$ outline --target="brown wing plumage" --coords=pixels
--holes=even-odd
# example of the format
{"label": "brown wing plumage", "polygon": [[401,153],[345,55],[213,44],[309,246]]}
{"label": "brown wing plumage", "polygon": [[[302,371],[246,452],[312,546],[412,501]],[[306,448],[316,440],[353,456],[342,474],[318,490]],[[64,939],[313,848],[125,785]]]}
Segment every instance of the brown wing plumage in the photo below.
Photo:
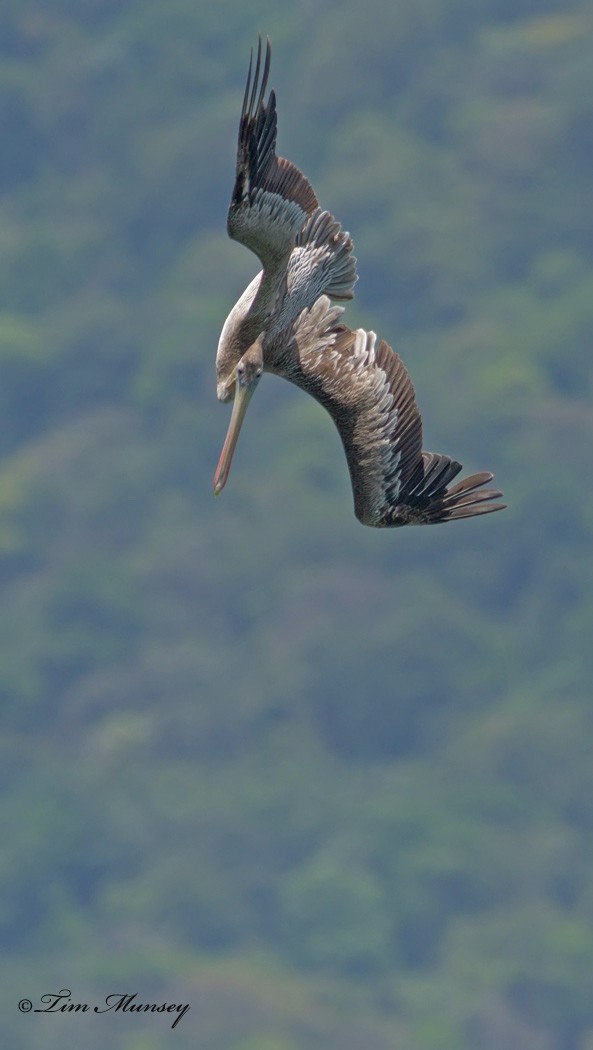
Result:
{"label": "brown wing plumage", "polygon": [[503,510],[504,504],[494,502],[503,495],[498,490],[483,487],[493,478],[489,472],[476,473],[449,487],[461,470],[461,464],[447,456],[422,451],[422,424],[411,379],[401,359],[384,340],[376,343],[375,332],[352,331],[340,322],[341,308],[331,307],[328,299],[322,295],[311,310],[304,310],[295,329],[298,367],[288,378],[303,387],[325,406],[336,423],[344,446],[350,472],[357,518],[365,525],[381,527],[436,523]]}
{"label": "brown wing plumage", "polygon": [[240,121],[237,154],[236,177],[226,226],[230,237],[244,244],[257,254],[265,268],[281,265],[289,255],[294,245],[296,236],[306,219],[318,206],[317,198],[308,180],[292,162],[275,156],[277,122],[275,94],[271,89],[267,102],[264,101],[270,69],[271,47],[268,38],[262,62],[262,42],[260,36],[254,70],[252,53],[250,62]]}

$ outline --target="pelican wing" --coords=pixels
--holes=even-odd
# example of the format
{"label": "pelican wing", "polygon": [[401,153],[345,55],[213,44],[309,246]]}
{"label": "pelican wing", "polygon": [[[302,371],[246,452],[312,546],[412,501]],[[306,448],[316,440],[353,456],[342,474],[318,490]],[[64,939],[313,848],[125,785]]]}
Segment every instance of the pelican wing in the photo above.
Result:
{"label": "pelican wing", "polygon": [[295,329],[299,363],[299,373],[289,377],[319,400],[330,413],[339,430],[349,466],[357,518],[365,525],[381,527],[436,523],[502,510],[505,504],[495,503],[503,495],[496,490],[484,487],[493,477],[489,472],[480,472],[448,487],[462,469],[461,464],[447,456],[422,451],[422,424],[411,379],[399,355],[382,339],[377,345],[375,333],[360,329],[353,331],[338,321],[342,308],[332,307],[323,295],[311,310],[304,310]]}
{"label": "pelican wing", "polygon": [[353,243],[347,231],[342,230],[340,225],[329,212],[317,208],[306,220],[298,234],[283,275],[283,294],[277,297],[274,311],[269,320],[268,328],[270,336],[279,338],[295,324],[303,310],[312,308],[321,295],[340,300],[353,299],[354,287],[357,280],[356,259],[353,253]]}
{"label": "pelican wing", "polygon": [[270,69],[271,47],[268,39],[262,62],[262,44],[260,36],[254,70],[252,53],[250,62],[239,127],[236,176],[227,222],[229,236],[247,246],[258,255],[265,269],[279,267],[286,261],[295,243],[296,237],[306,219],[318,206],[317,198],[308,180],[292,162],[275,156],[277,122],[275,94],[271,90],[266,104],[264,100]]}

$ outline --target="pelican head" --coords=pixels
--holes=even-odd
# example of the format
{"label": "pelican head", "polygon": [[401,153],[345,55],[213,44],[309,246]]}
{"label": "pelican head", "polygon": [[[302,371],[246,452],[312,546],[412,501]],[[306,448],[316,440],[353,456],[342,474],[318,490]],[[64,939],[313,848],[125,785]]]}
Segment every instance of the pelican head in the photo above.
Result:
{"label": "pelican head", "polygon": [[249,402],[257,386],[263,371],[263,332],[240,359],[232,373],[227,385],[230,393],[234,385],[234,400],[230,423],[214,477],[214,495],[220,494],[228,478],[234,452]]}

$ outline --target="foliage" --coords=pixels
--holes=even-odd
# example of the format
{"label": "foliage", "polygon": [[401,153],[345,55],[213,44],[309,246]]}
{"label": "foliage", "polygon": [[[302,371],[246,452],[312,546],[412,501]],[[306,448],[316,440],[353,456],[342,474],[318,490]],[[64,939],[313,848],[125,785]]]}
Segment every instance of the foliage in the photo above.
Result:
{"label": "foliage", "polygon": [[[1,810],[5,836],[0,864],[3,1014],[11,1047],[162,1046],[156,1018],[19,1016],[15,1003],[67,985],[91,1002],[118,988],[193,1005],[175,1032],[179,1046],[215,1050],[333,1050],[585,1050],[593,1044],[591,686],[593,496],[590,483],[593,230],[590,203],[593,16],[580,0],[413,0],[280,5],[111,0],[4,1],[0,15],[0,573]],[[384,333],[410,366],[426,422],[425,444],[458,455],[469,469],[493,468],[510,504],[506,515],[443,529],[373,533],[355,522],[339,438],[317,405],[269,376],[254,399],[228,489],[214,502],[210,482],[227,418],[214,397],[213,358],[222,319],[258,263],[225,236],[242,77],[259,28],[273,38],[280,147],[309,173],[322,200],[354,234],[361,278],[346,319]]]}

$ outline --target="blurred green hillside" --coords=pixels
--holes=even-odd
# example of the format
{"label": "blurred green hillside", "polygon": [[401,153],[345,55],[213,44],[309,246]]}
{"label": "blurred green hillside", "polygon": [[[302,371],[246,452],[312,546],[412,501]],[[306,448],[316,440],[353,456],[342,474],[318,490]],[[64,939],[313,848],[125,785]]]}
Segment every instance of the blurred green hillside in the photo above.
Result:
{"label": "blurred green hillside", "polygon": [[[10,1050],[155,1050],[171,1043],[186,1050],[593,1050],[593,410],[593,6],[586,0],[345,0],[340,4],[173,0],[5,0],[0,6],[0,683],[1,698],[0,1029]],[[251,407],[227,490],[214,501],[211,480],[229,414],[215,399],[214,358],[221,322],[259,264],[225,234],[237,125],[249,54],[260,30],[272,37],[280,151],[298,163],[355,240],[361,278],[346,320],[371,327],[397,347],[410,368],[425,421],[425,447],[458,456],[467,470],[492,468],[510,506],[504,514],[436,529],[370,531],[356,523],[340,439],[320,407],[288,385],[267,376]],[[20,1015],[16,1002],[66,988],[77,1002],[97,1003],[114,991],[192,1005],[173,1033],[163,1015]]]}

